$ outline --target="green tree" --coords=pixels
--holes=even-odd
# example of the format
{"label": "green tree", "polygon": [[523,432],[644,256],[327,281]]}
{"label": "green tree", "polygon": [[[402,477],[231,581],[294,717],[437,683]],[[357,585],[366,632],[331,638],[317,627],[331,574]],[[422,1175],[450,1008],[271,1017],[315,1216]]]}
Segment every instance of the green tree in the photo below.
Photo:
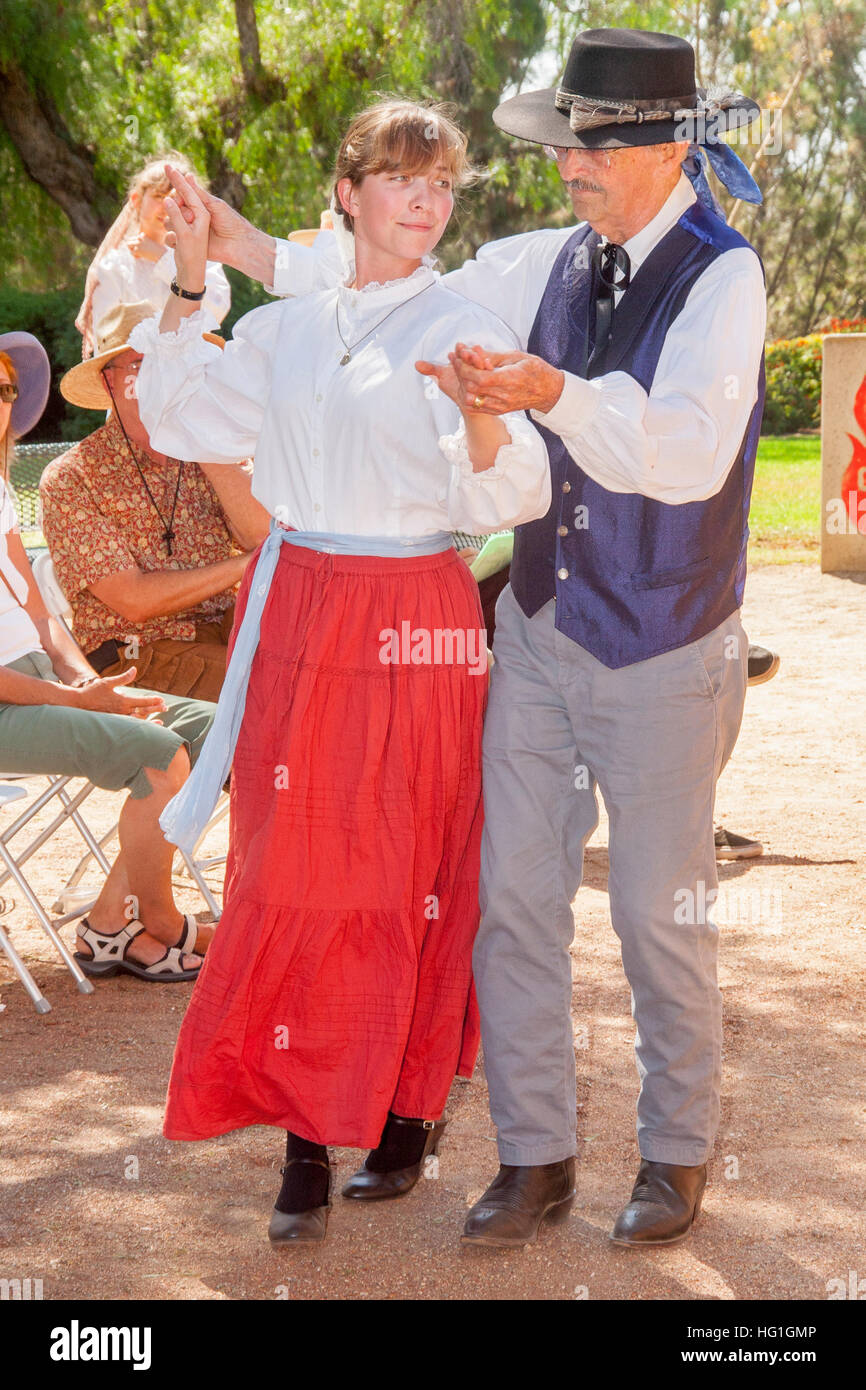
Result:
{"label": "green tree", "polygon": [[550,216],[561,202],[555,174],[529,150],[516,151],[488,119],[503,87],[516,83],[545,38],[546,8],[542,0],[443,0],[432,7],[417,0],[293,0],[148,3],[144,0],[80,0],[57,7],[48,0],[0,0],[0,218],[14,231],[3,274],[20,288],[34,289],[81,281],[90,255],[121,205],[128,179],[150,156],[172,147],[184,151],[204,173],[213,189],[260,224],[278,231],[318,224],[337,142],[351,115],[382,91],[451,100],[471,135],[473,157],[482,169],[481,190],[467,199],[451,234],[450,258],[456,258],[483,240]]}

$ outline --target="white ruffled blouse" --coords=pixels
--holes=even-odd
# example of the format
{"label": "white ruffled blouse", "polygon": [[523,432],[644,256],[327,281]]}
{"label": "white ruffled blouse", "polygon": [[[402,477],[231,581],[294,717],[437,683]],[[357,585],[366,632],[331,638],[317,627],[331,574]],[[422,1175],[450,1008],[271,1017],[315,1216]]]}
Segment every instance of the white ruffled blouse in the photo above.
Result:
{"label": "white ruffled blouse", "polygon": [[[456,405],[414,367],[418,359],[444,362],[458,340],[494,351],[514,351],[518,340],[494,313],[447,289],[427,264],[410,276],[357,291],[341,286],[259,307],[240,319],[223,351],[200,336],[214,325],[203,309],[185,319],[176,333],[160,333],[158,316],[142,322],[130,333],[130,345],[144,354],[137,382],[140,413],[154,449],[175,458],[226,464],[254,455],[253,493],[277,520],[300,530],[376,536],[422,536],[447,529],[486,533],[544,516],[551,501],[548,455],[540,434],[522,413],[502,416],[512,440],[500,448],[491,469],[474,473],[466,448],[462,418]],[[340,365],[349,345],[351,361]]]}

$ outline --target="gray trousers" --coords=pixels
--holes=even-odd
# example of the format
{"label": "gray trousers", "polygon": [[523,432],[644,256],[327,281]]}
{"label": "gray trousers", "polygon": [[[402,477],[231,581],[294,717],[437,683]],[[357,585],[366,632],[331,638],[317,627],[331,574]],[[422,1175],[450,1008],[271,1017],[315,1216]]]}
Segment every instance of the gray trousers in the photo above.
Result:
{"label": "gray trousers", "polygon": [[492,1118],[498,1129],[500,1162],[530,1166],[562,1160],[576,1152],[575,1052],[571,1018],[573,917],[571,905],[582,879],[584,846],[598,823],[597,785],[609,814],[609,906],[632,996],[640,1090],[637,1125],[640,1153],[649,1160],[691,1165],[707,1160],[718,1124],[721,1050],[721,998],[716,978],[717,930],[705,908],[707,894],[717,887],[713,816],[716,783],[739,732],[747,681],[747,640],[737,612],[697,643],[612,671],[554,627],[554,600],[527,620],[508,586],[497,603],[493,669],[484,736],[484,830],[481,877],[481,923],[473,956]]}

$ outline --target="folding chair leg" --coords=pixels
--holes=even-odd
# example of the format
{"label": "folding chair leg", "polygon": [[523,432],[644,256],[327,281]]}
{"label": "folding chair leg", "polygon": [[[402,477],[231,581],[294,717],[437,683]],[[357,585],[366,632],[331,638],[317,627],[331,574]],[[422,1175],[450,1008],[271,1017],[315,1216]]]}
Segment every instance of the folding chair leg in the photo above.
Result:
{"label": "folding chair leg", "polygon": [[0,946],[8,958],[16,974],[25,988],[35,1006],[38,1013],[43,1014],[51,1011],[51,1005],[41,992],[26,966],[12,944],[2,926],[0,926]]}
{"label": "folding chair leg", "polygon": [[[95,855],[89,850],[82,857],[58,894],[56,901],[52,906],[52,910],[56,913],[62,912],[64,908],[64,895],[70,890],[77,886],[93,860],[102,868],[102,860],[106,857],[101,853],[117,834],[119,825],[115,823],[113,827],[102,836],[97,842],[102,859],[96,859]],[[110,870],[110,866],[102,871],[107,875]]]}
{"label": "folding chair leg", "polygon": [[10,873],[24,894],[43,928],[58,951],[76,981],[79,992],[89,994],[94,992],[94,986],[83,973],[64,942],[60,937],[51,921],[5,844],[0,839],[0,852]]}
{"label": "folding chair leg", "polygon": [[185,851],[180,851],[189,877],[193,879],[213,916],[215,921],[219,920],[222,914],[222,909],[215,899],[210,888],[192,857]]}

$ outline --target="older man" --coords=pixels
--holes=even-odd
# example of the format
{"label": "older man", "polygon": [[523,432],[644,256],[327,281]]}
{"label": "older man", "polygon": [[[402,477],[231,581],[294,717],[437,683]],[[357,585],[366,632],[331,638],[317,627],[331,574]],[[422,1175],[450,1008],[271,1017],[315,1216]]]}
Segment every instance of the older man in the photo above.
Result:
{"label": "older man", "polygon": [[153,450],[139,415],[134,381],[142,355],[127,347],[128,334],[141,319],[153,316],[153,306],[145,302],[114,307],[97,326],[97,355],[70,370],[61,381],[62,394],[76,405],[113,412],[107,422],[48,465],[40,484],[44,530],[59,581],[72,607],[74,635],[96,670],[111,676],[135,661],[138,683],[163,692],[217,701],[225,674],[227,645],[232,626],[235,591],[253,550],[267,535],[269,516],[251,494],[251,465],[242,461],[235,465],[178,462]]}
{"label": "older man", "polygon": [[[581,882],[584,845],[597,824],[596,787],[601,789],[610,819],[610,904],[637,1021],[639,1173],[630,1199],[613,1225],[612,1239],[630,1246],[669,1244],[684,1239],[699,1211],[720,1108],[721,998],[716,979],[717,930],[706,913],[717,884],[713,831],[715,783],[736,741],[745,695],[747,645],[739,614],[743,593],[748,510],[763,399],[764,284],[759,257],[718,215],[704,175],[705,157],[738,196],[761,197],[717,132],[756,114],[755,104],[733,93],[708,106],[696,88],[692,47],[680,38],[641,31],[596,29],[577,36],[560,87],[511,98],[493,116],[502,130],[550,149],[580,225],[518,236],[488,246],[445,280],[457,291],[497,309],[528,350],[479,360],[460,346],[447,364],[418,364],[428,374],[458,372],[481,410],[529,409],[549,448],[555,501],[545,519],[517,528],[510,584],[500,599],[485,744],[485,833],[482,875],[482,920],[474,960],[492,1113],[499,1132],[500,1173],[467,1217],[464,1242],[508,1248],[534,1240],[542,1219],[566,1216],[573,1199],[576,1107],[571,1002],[572,901]],[[281,293],[300,293],[334,281],[336,260],[323,235],[312,250],[266,238],[213,202],[210,256],[249,271]]]}

